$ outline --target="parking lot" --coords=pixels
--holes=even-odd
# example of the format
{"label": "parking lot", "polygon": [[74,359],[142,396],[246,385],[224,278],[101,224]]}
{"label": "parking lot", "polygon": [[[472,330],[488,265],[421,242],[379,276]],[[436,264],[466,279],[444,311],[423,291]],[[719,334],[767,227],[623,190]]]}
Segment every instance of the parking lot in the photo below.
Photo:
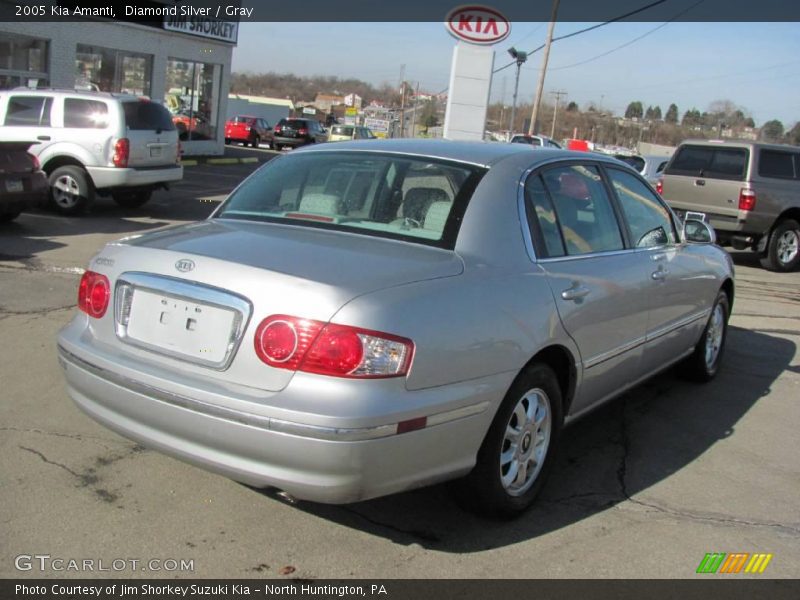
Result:
{"label": "parking lot", "polygon": [[[99,199],[88,216],[68,219],[43,211],[26,214],[0,230],[0,476],[0,577],[92,577],[92,572],[15,569],[15,556],[43,554],[68,560],[192,560],[193,571],[122,569],[96,575],[134,577],[473,578],[691,578],[707,552],[772,553],[765,577],[796,578],[800,561],[800,521],[796,497],[800,486],[800,446],[797,442],[800,389],[800,273],[776,274],[761,269],[755,256],[736,252],[737,288],[725,360],[719,377],[706,387],[686,382],[670,370],[566,429],[555,471],[536,506],[518,520],[498,522],[464,513],[445,485],[347,506],[290,504],[271,492],[255,490],[141,447],[104,429],[79,411],[67,397],[56,355],[55,334],[72,317],[80,271],[104,242],[172,224],[203,219],[257,163],[188,165],[183,181],[138,210],[123,210],[110,200]],[[275,155],[266,151],[240,152],[264,161]]]}

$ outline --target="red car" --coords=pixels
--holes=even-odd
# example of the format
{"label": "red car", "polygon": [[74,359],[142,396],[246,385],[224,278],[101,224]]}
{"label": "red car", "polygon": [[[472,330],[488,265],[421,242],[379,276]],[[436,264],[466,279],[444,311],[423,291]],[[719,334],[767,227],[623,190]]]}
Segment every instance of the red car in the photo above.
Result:
{"label": "red car", "polygon": [[273,130],[267,121],[262,118],[251,116],[236,116],[226,122],[225,129],[225,143],[229,144],[234,142],[238,142],[258,148],[261,143],[266,143],[270,149],[273,145]]}

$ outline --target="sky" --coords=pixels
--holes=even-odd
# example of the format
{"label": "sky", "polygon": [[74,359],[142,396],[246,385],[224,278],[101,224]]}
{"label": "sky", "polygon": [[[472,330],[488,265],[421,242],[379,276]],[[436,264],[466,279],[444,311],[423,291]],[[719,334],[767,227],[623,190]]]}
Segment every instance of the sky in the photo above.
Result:
{"label": "sky", "polygon": [[[695,23],[619,22],[552,44],[545,84],[546,100],[551,100],[550,91],[568,92],[562,102],[575,101],[583,109],[590,103],[621,115],[630,101],[641,101],[645,107],[659,105],[664,113],[671,102],[677,104],[681,115],[691,107],[704,111],[713,100],[730,100],[745,110],[760,125],[771,119],[780,119],[788,129],[800,119],[800,23]],[[421,90],[435,93],[447,89],[455,39],[448,34],[442,23],[286,23],[242,22],[233,56],[233,71],[268,72],[355,77],[374,84],[399,85],[401,65],[405,65],[405,80],[419,84]],[[544,43],[548,23],[512,23],[510,37],[495,46],[495,69],[510,63],[509,47],[530,51]],[[520,73],[518,104],[532,101],[542,60],[542,51],[530,56]],[[516,67],[512,66],[494,75],[491,98],[511,105]],[[554,37],[580,30],[595,23],[557,22]]]}

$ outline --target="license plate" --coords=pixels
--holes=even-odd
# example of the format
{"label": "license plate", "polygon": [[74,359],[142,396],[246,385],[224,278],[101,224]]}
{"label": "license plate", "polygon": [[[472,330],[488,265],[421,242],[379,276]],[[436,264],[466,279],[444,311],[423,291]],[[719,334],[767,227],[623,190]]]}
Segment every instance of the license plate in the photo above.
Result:
{"label": "license plate", "polygon": [[127,336],[132,340],[148,346],[192,359],[207,362],[220,363],[225,359],[232,336],[236,317],[235,311],[140,289],[134,289],[127,329]]}
{"label": "license plate", "polygon": [[22,180],[18,179],[8,179],[5,183],[6,191],[11,193],[18,192],[23,192],[24,188]]}
{"label": "license plate", "polygon": [[150,150],[150,157],[153,158],[157,158],[162,156],[162,148],[160,147],[151,147]]}

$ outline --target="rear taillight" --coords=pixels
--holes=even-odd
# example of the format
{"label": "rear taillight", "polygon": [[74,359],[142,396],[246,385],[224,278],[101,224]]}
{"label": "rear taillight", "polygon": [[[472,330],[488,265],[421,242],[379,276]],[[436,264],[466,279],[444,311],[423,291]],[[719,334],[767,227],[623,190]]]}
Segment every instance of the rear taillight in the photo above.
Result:
{"label": "rear taillight", "polygon": [[756,202],[756,195],[754,191],[746,188],[741,188],[739,196],[739,210],[748,211],[754,210]]}
{"label": "rear taillight", "polygon": [[101,318],[107,310],[111,294],[109,279],[104,275],[90,271],[86,271],[83,275],[79,284],[78,299],[78,308],[93,318]]}
{"label": "rear taillight", "polygon": [[340,377],[361,378],[376,378],[402,376],[408,372],[414,348],[413,342],[408,339],[376,331],[283,315],[273,315],[263,320],[257,328],[254,341],[256,353],[261,360],[272,367]]}
{"label": "rear taillight", "polygon": [[308,133],[308,129],[304,128],[300,128],[298,131],[299,134],[301,135],[305,135]]}
{"label": "rear taillight", "polygon": [[37,171],[35,170],[40,170],[41,166],[41,164],[37,156],[34,155],[29,153],[28,155],[32,163],[32,170]]}
{"label": "rear taillight", "polygon": [[655,188],[658,194],[663,196],[664,182],[663,178],[661,178],[657,181],[656,186],[656,188]]}
{"label": "rear taillight", "polygon": [[273,131],[275,132],[273,133],[279,133],[282,131],[282,127],[280,125],[276,125]]}
{"label": "rear taillight", "polygon": [[130,151],[130,144],[128,138],[120,138],[115,144],[114,149],[114,153],[112,157],[112,162],[115,167],[124,168],[128,166],[129,155]]}

